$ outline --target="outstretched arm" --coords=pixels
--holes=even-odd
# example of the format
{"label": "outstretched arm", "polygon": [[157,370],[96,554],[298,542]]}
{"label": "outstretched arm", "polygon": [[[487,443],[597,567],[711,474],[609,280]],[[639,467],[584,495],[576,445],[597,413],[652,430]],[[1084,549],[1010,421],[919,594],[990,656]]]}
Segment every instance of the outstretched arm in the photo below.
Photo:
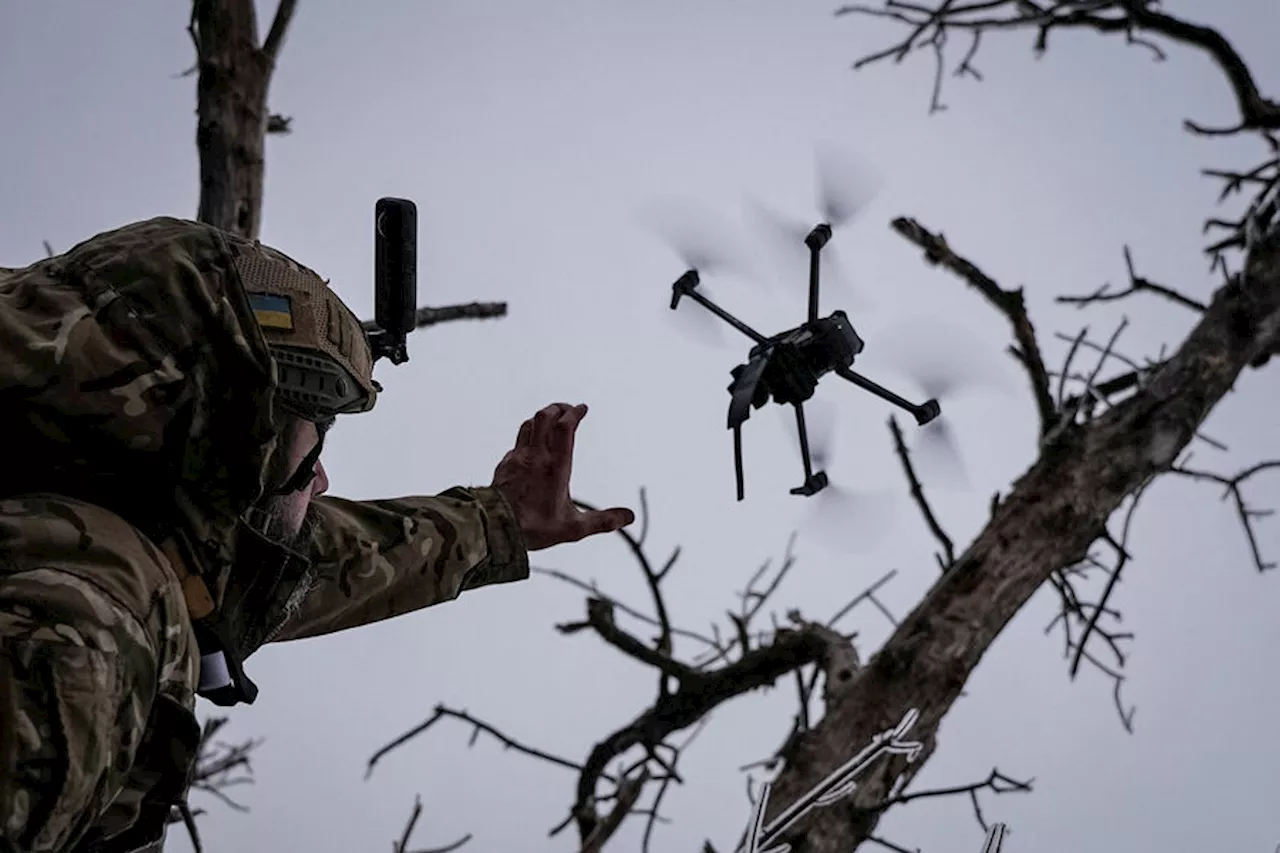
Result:
{"label": "outstretched arm", "polygon": [[319,497],[312,503],[314,522],[306,548],[316,570],[316,582],[271,640],[280,641],[320,635],[397,616],[456,598],[465,589],[525,579],[529,573],[528,552],[619,529],[633,522],[635,513],[623,508],[585,512],[573,504],[569,491],[575,433],[588,408],[552,403],[521,425],[514,446],[496,467],[491,487],[454,488],[435,496],[357,502],[333,497]]}
{"label": "outstretched arm", "polygon": [[316,572],[314,585],[272,640],[279,641],[315,636],[387,619],[456,598],[464,589],[525,579],[529,573],[527,550],[513,514],[503,497],[494,488],[453,488],[437,496],[358,501],[323,496],[312,501],[313,524],[307,548]]}

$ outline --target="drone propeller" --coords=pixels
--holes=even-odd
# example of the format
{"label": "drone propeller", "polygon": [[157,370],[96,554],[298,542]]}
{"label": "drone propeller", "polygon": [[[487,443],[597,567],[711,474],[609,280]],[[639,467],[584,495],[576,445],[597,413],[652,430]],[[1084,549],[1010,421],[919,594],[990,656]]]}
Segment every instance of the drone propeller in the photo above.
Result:
{"label": "drone propeller", "polygon": [[[853,222],[875,197],[879,182],[867,166],[833,146],[818,146],[816,158],[818,184],[817,207],[823,223],[835,231]],[[754,199],[748,199],[747,216],[762,237],[762,246],[771,257],[779,272],[791,276],[808,265],[809,253],[804,240],[816,223],[780,214]],[[861,304],[850,307],[870,307],[866,294],[850,287],[836,246],[829,242],[821,252],[821,274],[823,282]]]}
{"label": "drone propeller", "polygon": [[830,144],[823,144],[818,146],[815,154],[820,206],[825,222],[835,229],[853,221],[873,201],[879,190],[880,180],[867,164],[842,149]]}
{"label": "drone propeller", "polygon": [[[895,516],[893,495],[851,489],[831,480],[828,474],[827,485],[810,498],[803,525],[820,542],[836,550],[861,552],[870,550],[880,543],[889,531]],[[814,472],[825,472],[834,459],[836,440],[836,406],[828,401],[811,398],[804,405],[809,454]],[[793,407],[777,407],[777,411],[785,418],[785,426],[799,459],[803,457]]]}
{"label": "drone propeller", "polygon": [[906,326],[885,331],[875,351],[885,364],[914,383],[929,397],[940,401],[943,415],[918,429],[911,450],[914,462],[923,475],[960,488],[967,488],[970,482],[952,423],[949,417],[950,403],[969,392],[984,389],[1007,391],[1006,373],[987,348],[955,326],[917,319]]}
{"label": "drone propeller", "polygon": [[[747,258],[747,253],[733,227],[711,209],[688,200],[667,198],[644,205],[637,217],[640,225],[666,245],[680,260],[686,269],[697,274],[693,284],[702,295],[714,301],[714,297],[701,278],[706,275],[732,275],[755,282],[757,278]],[[723,326],[706,311],[689,308],[673,312],[675,317],[666,317],[663,322],[677,322],[689,337],[716,347],[724,346],[726,342]]]}

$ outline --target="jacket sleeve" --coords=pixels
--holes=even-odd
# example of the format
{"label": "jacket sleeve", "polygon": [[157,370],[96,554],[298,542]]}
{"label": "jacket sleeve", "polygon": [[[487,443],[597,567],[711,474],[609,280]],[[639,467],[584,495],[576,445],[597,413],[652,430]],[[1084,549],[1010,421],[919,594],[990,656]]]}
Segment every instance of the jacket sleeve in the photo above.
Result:
{"label": "jacket sleeve", "polygon": [[529,574],[528,555],[521,531],[506,500],[493,488],[456,488],[435,496],[361,501],[325,496],[315,499],[306,549],[315,573],[309,590],[272,638],[272,642],[310,637],[384,620],[456,598],[463,590],[526,579]]}
{"label": "jacket sleeve", "polygon": [[71,848],[89,829],[124,828],[136,818],[138,802],[120,795],[130,789],[132,774],[157,697],[165,692],[189,706],[197,657],[189,644],[181,595],[163,557],[121,519],[75,501],[21,499],[0,501],[0,718],[0,851],[7,853],[50,853]]}

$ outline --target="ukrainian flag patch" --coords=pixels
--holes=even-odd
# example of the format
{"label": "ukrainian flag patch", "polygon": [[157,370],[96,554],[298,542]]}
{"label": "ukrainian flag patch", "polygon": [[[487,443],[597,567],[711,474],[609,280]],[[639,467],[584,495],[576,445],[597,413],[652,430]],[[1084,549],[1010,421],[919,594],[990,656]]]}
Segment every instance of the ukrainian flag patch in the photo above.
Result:
{"label": "ukrainian flag patch", "polygon": [[294,329],[290,296],[281,295],[256,293],[249,295],[251,307],[260,326],[266,329],[270,329],[291,331]]}

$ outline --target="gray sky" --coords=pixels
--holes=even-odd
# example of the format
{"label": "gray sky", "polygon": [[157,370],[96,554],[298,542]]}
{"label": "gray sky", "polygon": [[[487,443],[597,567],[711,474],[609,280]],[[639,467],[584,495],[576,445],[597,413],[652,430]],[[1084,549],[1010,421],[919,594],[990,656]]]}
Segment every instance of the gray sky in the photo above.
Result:
{"label": "gray sky", "polygon": [[[356,498],[437,492],[454,484],[484,484],[524,418],[553,399],[592,405],[579,437],[575,492],[596,503],[628,503],[649,487],[654,553],[685,546],[668,591],[674,618],[699,629],[721,614],[762,558],[778,555],[808,504],[787,494],[799,470],[778,418],[756,416],[747,424],[748,501],[733,502],[730,439],[723,422],[729,368],[746,354],[678,339],[664,303],[682,264],[634,222],[637,209],[663,195],[690,198],[736,217],[748,194],[814,222],[812,149],[830,139],[874,164],[884,188],[858,225],[837,236],[847,275],[876,305],[853,319],[868,342],[865,371],[890,379],[876,333],[921,315],[965,328],[979,357],[996,357],[1009,340],[1004,320],[885,227],[893,215],[914,215],[1006,286],[1023,284],[1050,362],[1066,350],[1051,334],[1088,324],[1102,338],[1127,311],[1126,352],[1141,356],[1180,339],[1193,316],[1155,299],[1082,314],[1051,299],[1121,279],[1126,241],[1145,275],[1202,298],[1212,290],[1199,231],[1218,188],[1197,176],[1201,166],[1253,166],[1255,144],[1197,139],[1179,130],[1184,116],[1222,125],[1236,118],[1224,82],[1203,58],[1175,48],[1162,65],[1116,38],[1058,34],[1046,59],[1032,61],[1027,34],[989,40],[980,59],[986,83],[949,81],[946,113],[928,117],[929,57],[852,73],[849,62],[899,34],[865,18],[831,18],[832,1],[386,2],[366,5],[311,0],[301,3],[272,88],[272,109],[294,117],[294,135],[268,140],[264,239],[323,272],[360,313],[371,309],[371,206],[379,195],[409,196],[420,205],[420,301],[508,300],[511,316],[497,323],[449,325],[415,337],[409,365],[378,370],[387,391],[375,412],[340,425],[325,456],[335,493]],[[969,783],[992,769],[1037,780],[1034,794],[984,799],[986,815],[1012,825],[1008,851],[1273,850],[1280,839],[1275,809],[1280,742],[1274,731],[1277,574],[1257,576],[1230,507],[1210,489],[1169,480],[1149,492],[1130,539],[1135,558],[1117,595],[1136,640],[1124,696],[1138,707],[1135,736],[1122,732],[1106,677],[1088,670],[1070,683],[1058,633],[1043,634],[1056,603],[1042,590],[996,642],[940,731],[940,749],[916,783],[923,787]],[[416,841],[426,847],[474,832],[471,851],[572,850],[570,837],[545,838],[570,805],[575,774],[532,761],[447,723],[386,759],[369,782],[360,779],[369,754],[442,702],[466,708],[519,738],[576,760],[651,700],[651,676],[586,634],[558,636],[551,624],[582,615],[581,595],[540,577],[366,629],[265,649],[248,666],[263,692],[255,706],[233,712],[233,735],[266,737],[246,815],[213,804],[202,824],[208,850],[385,850],[420,792],[426,807]],[[18,265],[135,218],[195,214],[194,79],[174,76],[192,63],[184,3],[9,3],[0,37],[0,106],[9,121],[0,141],[0,264]],[[907,502],[880,402],[849,389],[823,388],[842,415],[838,482],[891,493],[900,510],[890,539],[853,555],[800,539],[800,563],[776,602],[821,618],[891,567],[901,571],[883,598],[904,614],[936,575],[929,535]],[[657,849],[694,851],[707,836],[726,850],[748,819],[741,766],[776,748],[794,710],[789,688],[726,704],[683,761],[687,785],[670,793]],[[983,522],[987,501],[1034,458],[1034,412],[1020,376],[1010,372],[1010,393],[963,397],[948,408],[970,471],[971,489],[934,490],[936,510],[954,537],[966,543]],[[1232,451],[1198,450],[1197,462],[1230,470],[1276,451],[1275,373],[1247,376],[1205,427]],[[1270,0],[1183,0],[1169,9],[1220,26],[1274,93],[1280,65],[1273,43],[1280,12]],[[977,851],[982,838],[964,798],[892,811],[881,834],[929,853]],[[615,537],[535,554],[535,564],[562,568],[643,604],[641,576]],[[727,304],[764,328],[801,314],[802,268],[777,298],[728,281],[712,283]],[[855,618],[869,654],[890,626],[870,608]],[[1261,524],[1263,547],[1280,556],[1280,526]],[[612,846],[638,850],[639,819]],[[1280,494],[1273,479],[1251,490],[1263,505]]]}

